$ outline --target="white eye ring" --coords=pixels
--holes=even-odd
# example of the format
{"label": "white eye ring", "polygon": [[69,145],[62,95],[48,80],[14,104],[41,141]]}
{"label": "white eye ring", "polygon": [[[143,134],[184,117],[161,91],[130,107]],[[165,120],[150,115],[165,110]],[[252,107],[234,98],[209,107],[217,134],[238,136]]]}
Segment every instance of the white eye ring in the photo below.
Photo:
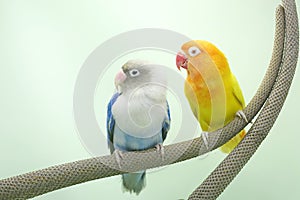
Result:
{"label": "white eye ring", "polygon": [[140,72],[136,69],[133,69],[129,71],[130,76],[133,77],[139,76]]}
{"label": "white eye ring", "polygon": [[194,46],[193,46],[189,48],[188,51],[189,55],[192,57],[194,57],[201,53],[201,51],[198,47]]}

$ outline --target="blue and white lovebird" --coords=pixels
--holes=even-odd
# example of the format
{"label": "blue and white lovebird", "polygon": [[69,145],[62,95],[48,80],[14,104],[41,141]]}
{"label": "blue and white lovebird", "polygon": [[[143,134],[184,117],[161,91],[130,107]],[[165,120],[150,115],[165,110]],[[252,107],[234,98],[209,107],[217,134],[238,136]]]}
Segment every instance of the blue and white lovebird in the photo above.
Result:
{"label": "blue and white lovebird", "polygon": [[[163,66],[148,63],[144,61],[136,60],[131,60],[124,64],[121,69],[117,74],[115,78],[115,85],[118,91],[112,97],[108,105],[107,118],[107,122],[108,142],[111,153],[115,153],[118,164],[120,165],[122,158],[122,152],[144,150],[155,147],[162,158],[164,153],[162,144],[166,137],[170,127],[170,113],[168,103],[166,99],[166,86],[167,82],[166,75],[163,70]],[[145,171],[139,171],[139,172],[123,174],[122,180],[125,191],[133,192],[138,195],[145,186]]]}

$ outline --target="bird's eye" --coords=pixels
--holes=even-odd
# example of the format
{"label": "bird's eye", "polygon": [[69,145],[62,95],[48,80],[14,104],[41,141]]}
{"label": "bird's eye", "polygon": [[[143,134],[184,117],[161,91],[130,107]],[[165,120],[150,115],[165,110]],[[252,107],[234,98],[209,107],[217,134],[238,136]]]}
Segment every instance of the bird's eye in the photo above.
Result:
{"label": "bird's eye", "polygon": [[131,77],[135,77],[139,75],[140,73],[137,69],[133,69],[129,71],[129,73]]}
{"label": "bird's eye", "polygon": [[189,48],[188,51],[189,55],[192,57],[194,57],[201,53],[200,49],[198,47],[194,46],[193,46]]}

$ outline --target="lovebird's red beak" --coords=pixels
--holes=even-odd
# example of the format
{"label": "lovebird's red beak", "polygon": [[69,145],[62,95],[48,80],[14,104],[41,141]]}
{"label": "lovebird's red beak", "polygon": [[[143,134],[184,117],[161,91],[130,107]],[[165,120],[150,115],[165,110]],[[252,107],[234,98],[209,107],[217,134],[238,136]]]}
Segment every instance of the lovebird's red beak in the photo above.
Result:
{"label": "lovebird's red beak", "polygon": [[187,69],[188,61],[187,57],[182,53],[180,52],[178,52],[176,58],[176,64],[178,69],[180,70],[182,68]]}

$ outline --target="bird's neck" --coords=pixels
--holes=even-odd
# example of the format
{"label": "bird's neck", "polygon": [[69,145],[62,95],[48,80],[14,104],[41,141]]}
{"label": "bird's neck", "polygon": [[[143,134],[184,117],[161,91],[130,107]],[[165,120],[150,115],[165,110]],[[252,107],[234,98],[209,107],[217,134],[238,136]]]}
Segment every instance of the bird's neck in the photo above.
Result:
{"label": "bird's neck", "polygon": [[164,103],[166,100],[166,89],[164,86],[160,85],[147,85],[139,88],[131,89],[122,92],[122,96],[128,99],[128,101],[141,101],[139,100],[146,101],[151,101],[151,105],[153,103],[161,104],[159,103]]}

